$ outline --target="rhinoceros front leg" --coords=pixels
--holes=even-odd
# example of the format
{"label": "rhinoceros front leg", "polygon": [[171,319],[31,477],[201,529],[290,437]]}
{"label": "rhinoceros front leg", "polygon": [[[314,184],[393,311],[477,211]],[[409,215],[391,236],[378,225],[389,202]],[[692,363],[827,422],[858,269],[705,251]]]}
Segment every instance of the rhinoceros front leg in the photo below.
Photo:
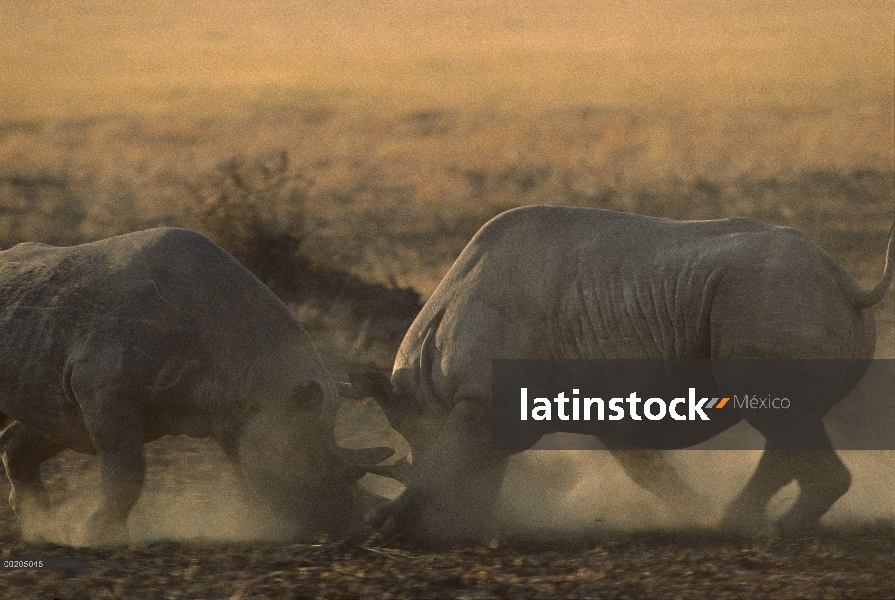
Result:
{"label": "rhinoceros front leg", "polygon": [[691,488],[680,476],[663,451],[654,450],[610,450],[611,455],[617,460],[631,480],[647,491],[653,494],[668,507],[677,521],[692,525],[707,525],[715,520],[716,514],[708,499]]}
{"label": "rhinoceros front leg", "polygon": [[100,486],[101,498],[99,506],[85,524],[84,541],[85,545],[122,545],[128,543],[127,519],[141,492],[146,470],[143,454],[143,417],[137,405],[110,391],[98,393],[92,402],[82,405],[86,427],[100,460]]}
{"label": "rhinoceros front leg", "polygon": [[387,537],[405,533],[419,540],[442,542],[465,541],[483,541],[491,538],[494,532],[494,513],[509,454],[492,450],[491,442],[489,403],[478,401],[464,401],[457,404],[451,412],[437,438],[427,452],[416,462],[404,493],[390,504],[373,512],[367,521],[374,526],[381,526],[382,533]]}
{"label": "rhinoceros front leg", "polygon": [[10,504],[22,520],[30,520],[36,523],[50,512],[51,506],[50,501],[42,481],[40,469],[42,463],[62,451],[63,447],[35,433],[17,421],[13,421],[0,434],[0,451],[7,475],[11,485]]}

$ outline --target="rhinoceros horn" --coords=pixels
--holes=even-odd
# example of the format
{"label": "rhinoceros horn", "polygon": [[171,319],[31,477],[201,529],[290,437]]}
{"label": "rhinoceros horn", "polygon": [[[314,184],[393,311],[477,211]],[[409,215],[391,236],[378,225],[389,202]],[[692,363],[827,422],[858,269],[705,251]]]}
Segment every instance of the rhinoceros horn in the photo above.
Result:
{"label": "rhinoceros horn", "polygon": [[374,472],[381,467],[376,465],[394,454],[394,449],[387,447],[374,447],[358,449],[340,447],[338,451],[346,465],[349,477],[355,480],[359,479],[364,476],[367,472]]}
{"label": "rhinoceros horn", "polygon": [[391,465],[376,465],[367,469],[368,472],[374,474],[394,479],[401,483],[406,485],[409,479],[411,470],[411,464],[406,457],[403,457]]}

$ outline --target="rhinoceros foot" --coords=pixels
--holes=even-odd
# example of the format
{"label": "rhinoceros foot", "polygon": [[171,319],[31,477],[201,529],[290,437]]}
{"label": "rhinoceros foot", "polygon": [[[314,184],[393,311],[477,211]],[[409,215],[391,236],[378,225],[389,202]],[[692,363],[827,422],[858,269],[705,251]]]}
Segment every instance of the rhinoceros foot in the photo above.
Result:
{"label": "rhinoceros foot", "polygon": [[117,519],[113,519],[106,517],[100,509],[89,518],[84,527],[82,538],[82,545],[93,547],[109,547],[126,546],[129,542],[129,534],[126,522]]}
{"label": "rhinoceros foot", "polygon": [[760,536],[770,533],[770,523],[763,508],[734,500],[725,510],[718,527],[723,532],[737,535]]}

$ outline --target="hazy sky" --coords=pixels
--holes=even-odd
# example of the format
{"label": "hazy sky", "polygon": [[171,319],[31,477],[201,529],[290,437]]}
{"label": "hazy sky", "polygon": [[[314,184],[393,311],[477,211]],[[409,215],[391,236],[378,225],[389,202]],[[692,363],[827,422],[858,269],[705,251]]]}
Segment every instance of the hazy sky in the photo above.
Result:
{"label": "hazy sky", "polygon": [[156,110],[196,104],[210,109],[272,94],[319,94],[343,101],[362,98],[374,104],[484,104],[535,106],[568,103],[612,103],[667,102],[726,105],[757,102],[830,103],[840,96],[848,101],[891,102],[895,62],[895,1],[869,2],[705,1],[454,0],[411,2],[392,0],[217,0],[147,0],[130,3],[107,1],[3,0],[0,13],[0,117],[109,110]]}

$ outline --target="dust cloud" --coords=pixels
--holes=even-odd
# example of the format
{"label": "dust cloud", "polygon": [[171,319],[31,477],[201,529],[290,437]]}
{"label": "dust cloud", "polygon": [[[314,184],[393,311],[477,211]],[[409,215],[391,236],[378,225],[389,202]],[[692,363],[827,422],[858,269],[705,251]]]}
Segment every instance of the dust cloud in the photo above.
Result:
{"label": "dust cloud", "polygon": [[[707,499],[713,513],[706,515],[694,515],[686,523],[674,518],[671,512],[651,494],[641,489],[629,479],[608,452],[583,450],[534,450],[520,454],[512,460],[502,491],[500,518],[509,531],[583,535],[605,532],[687,528],[701,522],[708,526],[716,524],[726,506],[746,483],[761,455],[760,451],[707,450],[675,451],[671,453],[671,462],[688,484]],[[895,484],[895,451],[839,451],[853,478],[852,486],[848,493],[836,503],[821,522],[832,527],[895,519],[895,499],[890,492]],[[768,516],[772,520],[783,514],[794,501],[798,492],[797,484],[791,483],[778,493],[769,503]]]}
{"label": "dust cloud", "polygon": [[[717,524],[726,506],[746,484],[761,456],[761,450],[682,450],[669,452],[670,462],[686,483],[707,500],[708,513],[675,516],[657,498],[634,483],[596,439],[588,436],[570,436],[578,438],[577,444],[564,440],[563,447],[578,447],[582,450],[535,449],[515,455],[510,459],[498,507],[499,529],[512,535],[530,536],[597,536],[618,531],[671,530],[698,527],[711,528]],[[848,526],[880,520],[895,521],[895,497],[890,492],[895,486],[895,451],[873,450],[838,451],[852,475],[852,487],[828,512],[821,523],[831,526]],[[407,454],[408,448],[401,437],[389,428],[381,411],[374,403],[369,402],[344,411],[340,418],[342,439],[357,447],[373,445],[390,445],[398,449],[391,462]],[[772,520],[782,515],[796,499],[798,487],[792,482],[771,499],[767,516]],[[391,498],[397,497],[404,488],[393,480],[369,475],[361,481],[376,493]],[[757,448],[763,445],[761,435],[746,423],[742,423],[724,434],[752,440]],[[551,448],[551,436],[545,436],[535,448]],[[836,434],[835,423],[830,433]]]}
{"label": "dust cloud", "polygon": [[[761,451],[727,450],[682,450],[669,452],[670,461],[686,483],[707,500],[710,514],[675,515],[654,496],[631,481],[608,452],[601,451],[599,442],[589,436],[570,436],[580,439],[559,441],[545,435],[533,450],[519,454],[511,459],[502,491],[500,519],[504,530],[516,533],[534,532],[543,535],[595,535],[617,531],[670,530],[716,525],[726,506],[746,484],[761,456]],[[844,450],[837,452],[853,476],[851,488],[825,515],[820,523],[833,527],[853,527],[880,521],[895,523],[895,454],[894,450]],[[879,427],[891,427],[892,410],[876,405],[862,423],[842,421],[840,411],[844,403],[832,409],[826,423],[834,442],[848,425],[874,429],[876,435],[880,435]],[[885,306],[876,311],[877,329],[876,359],[891,359],[895,354],[892,322],[891,299],[886,299]],[[785,513],[798,496],[798,486],[791,483],[774,496],[768,506],[768,516],[771,521]],[[744,422],[722,435],[738,437],[757,449],[764,445],[760,434]],[[891,393],[884,381],[871,397]],[[557,450],[550,447],[583,448],[579,450]]]}
{"label": "dust cloud", "polygon": [[[510,460],[498,507],[498,529],[508,536],[545,538],[594,537],[621,532],[660,530],[686,530],[694,526],[710,528],[718,522],[724,508],[745,485],[759,459],[761,451],[687,450],[669,452],[670,462],[693,489],[706,498],[707,512],[677,518],[655,497],[634,484],[608,452],[600,450],[535,450],[514,455]],[[170,436],[145,446],[148,470],[143,492],[128,520],[132,543],[138,546],[162,540],[222,542],[282,539],[285,528],[257,510],[243,495],[234,471],[214,441]],[[67,452],[44,464],[44,480],[55,506],[55,517],[21,524],[25,539],[80,546],[84,523],[98,504],[99,467],[97,458]],[[821,522],[832,527],[846,527],[880,521],[895,521],[895,451],[864,451],[839,451],[853,478],[851,490],[833,506]],[[340,415],[336,433],[340,445],[355,447],[390,445],[398,450],[390,463],[407,454],[409,447],[389,426],[374,402],[351,406]],[[360,481],[363,487],[381,496],[395,499],[404,488],[394,480],[369,474]],[[772,499],[768,512],[771,520],[783,514],[795,499],[798,489],[793,482]],[[580,435],[582,448],[598,448],[595,439]],[[551,447],[547,435],[538,447]],[[0,495],[8,494],[8,484],[4,480]]]}
{"label": "dust cloud", "polygon": [[[147,475],[142,493],[128,520],[131,542],[138,546],[161,540],[200,540],[205,542],[265,539],[276,540],[283,529],[267,515],[260,514],[245,497],[235,473],[218,446],[210,440],[181,437],[167,437],[146,445]],[[77,546],[83,545],[84,524],[100,503],[98,457],[65,452],[43,465],[43,477],[53,505],[52,514],[47,517],[31,519],[21,523],[23,539]],[[8,483],[4,481],[3,487],[8,491]]]}

